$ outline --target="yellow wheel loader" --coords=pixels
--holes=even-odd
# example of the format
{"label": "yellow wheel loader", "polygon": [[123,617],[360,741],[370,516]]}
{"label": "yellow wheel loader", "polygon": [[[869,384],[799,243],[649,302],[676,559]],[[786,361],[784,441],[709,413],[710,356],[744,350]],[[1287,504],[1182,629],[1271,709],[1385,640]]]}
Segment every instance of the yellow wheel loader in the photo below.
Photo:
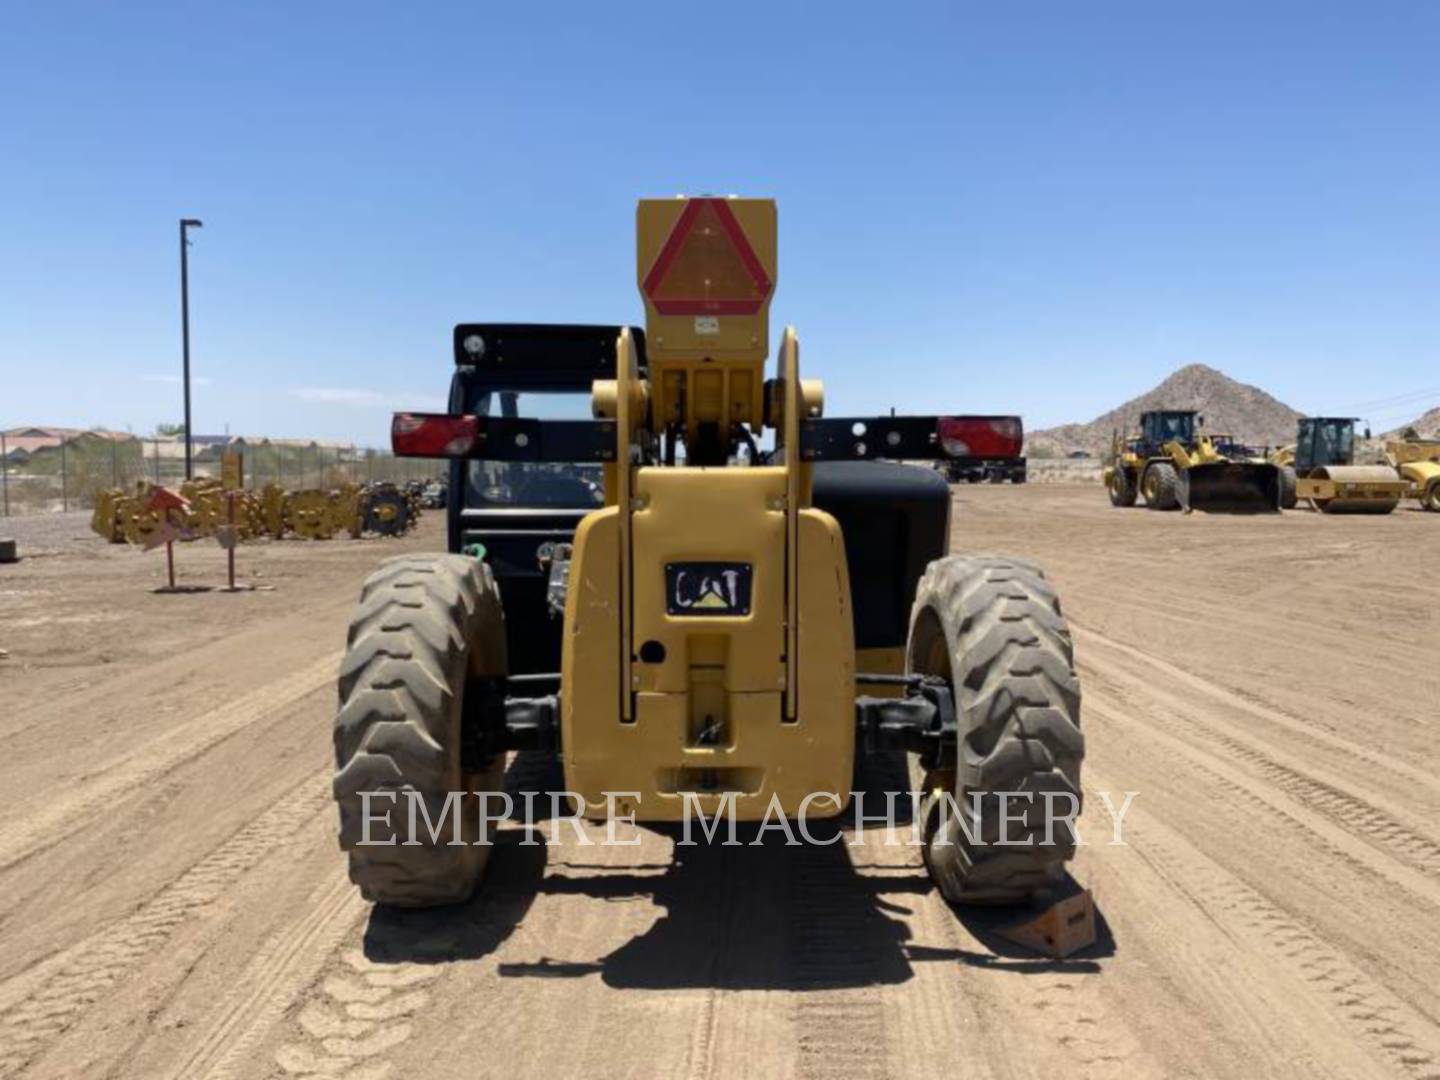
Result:
{"label": "yellow wheel loader", "polygon": [[477,887],[490,847],[485,841],[509,753],[558,759],[571,808],[587,820],[792,822],[849,814],[857,758],[914,752],[925,774],[917,832],[932,877],[951,901],[1017,901],[1056,885],[1074,851],[1083,746],[1071,637],[1054,588],[1034,564],[998,555],[950,556],[949,487],[935,472],[898,462],[943,459],[939,417],[825,417],[822,384],[801,376],[799,336],[785,328],[768,379],[769,304],[776,280],[776,204],[771,199],[685,197],[639,201],[636,268],[646,327],[469,323],[456,326],[449,412],[396,414],[391,437],[397,455],[449,459],[448,553],[389,559],[364,583],[339,681],[334,790],[351,878],[372,902],[419,907],[462,901]]}
{"label": "yellow wheel loader", "polygon": [[1406,494],[1415,497],[1426,511],[1440,512],[1440,438],[1422,439],[1418,437],[1387,441],[1385,455],[1388,463],[1395,468],[1407,484]]}
{"label": "yellow wheel loader", "polygon": [[1224,512],[1278,512],[1282,498],[1280,469],[1230,440],[1218,444],[1198,430],[1204,419],[1194,410],[1153,410],[1142,413],[1138,433],[1128,437],[1114,434],[1110,455],[1102,474],[1112,505],[1130,508],[1141,495],[1149,509]]}
{"label": "yellow wheel loader", "polygon": [[1393,511],[1406,492],[1407,484],[1392,467],[1381,465],[1354,465],[1355,419],[1336,417],[1303,417],[1297,421],[1297,442],[1292,446],[1279,448],[1271,457],[1282,474],[1282,506],[1293,510],[1302,499],[1315,511],[1334,514],[1387,514]]}

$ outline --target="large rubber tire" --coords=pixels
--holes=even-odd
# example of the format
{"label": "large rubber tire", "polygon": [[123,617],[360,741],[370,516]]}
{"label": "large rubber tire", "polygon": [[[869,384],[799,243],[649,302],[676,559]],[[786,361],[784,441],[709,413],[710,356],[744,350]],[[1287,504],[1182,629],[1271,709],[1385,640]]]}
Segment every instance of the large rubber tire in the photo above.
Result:
{"label": "large rubber tire", "polygon": [[[912,614],[907,661],[910,671],[949,678],[954,692],[958,734],[954,761],[942,763],[941,775],[954,768],[954,804],[969,822],[976,844],[965,837],[956,813],[941,814],[933,800],[923,807],[925,835],[924,856],[929,872],[947,899],[956,903],[1004,903],[1027,899],[1057,883],[1075,850],[1075,834],[1065,822],[1055,823],[1051,844],[1045,842],[1047,801],[1060,814],[1081,804],[1080,768],[1085,750],[1080,724],[1080,687],[1074,668],[1071,638],[1057,596],[1037,566],[998,556],[953,556],[931,563],[920,581]],[[1031,805],[1011,799],[1009,825],[1002,837],[997,792],[1030,793]]]}
{"label": "large rubber tire", "polygon": [[1110,501],[1113,506],[1125,508],[1134,506],[1137,498],[1137,492],[1135,484],[1128,470],[1117,465],[1114,470],[1107,485]]}
{"label": "large rubber tire", "polygon": [[1421,505],[1425,510],[1433,512],[1440,512],[1440,480],[1432,480],[1423,491],[1420,500]]}
{"label": "large rubber tire", "polygon": [[1298,503],[1297,490],[1297,475],[1293,467],[1280,465],[1279,470],[1280,496],[1280,505],[1282,510],[1292,510],[1296,508]]}
{"label": "large rubber tire", "polygon": [[1174,465],[1164,461],[1151,463],[1143,474],[1141,485],[1147,508],[1164,511],[1175,510],[1179,505],[1179,479]]}
{"label": "large rubber tire", "polygon": [[[462,761],[462,716],[467,680],[502,677],[506,671],[505,631],[499,593],[489,567],[474,558],[454,555],[411,555],[388,560],[366,580],[350,628],[339,680],[339,709],[333,729],[337,767],[333,790],[340,814],[340,846],[348,853],[350,876],[367,900],[404,907],[423,907],[462,902],[474,891],[491,847],[479,844],[478,797],[469,793],[452,803],[451,813],[462,812],[462,845],[452,845],[452,822],[447,818],[437,844],[418,820],[418,845],[362,845],[363,792],[395,793],[394,798],[370,796],[371,840],[408,840],[409,799],[422,798],[432,823],[439,823],[450,792],[498,791],[504,758],[486,764],[479,773],[466,773]],[[376,821],[389,810],[393,832]]]}

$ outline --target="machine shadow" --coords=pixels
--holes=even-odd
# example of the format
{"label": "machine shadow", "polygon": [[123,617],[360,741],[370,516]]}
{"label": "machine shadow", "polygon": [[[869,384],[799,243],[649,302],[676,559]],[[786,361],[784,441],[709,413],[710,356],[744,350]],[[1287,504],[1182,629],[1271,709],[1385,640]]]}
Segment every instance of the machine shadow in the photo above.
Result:
{"label": "machine shadow", "polygon": [[542,892],[614,900],[646,895],[664,912],[649,929],[594,962],[559,964],[547,961],[500,964],[502,977],[560,977],[598,974],[606,984],[617,988],[654,989],[698,988],[811,990],[895,984],[912,978],[912,960],[957,960],[960,954],[928,949],[913,957],[907,947],[911,932],[882,894],[927,892],[930,886],[923,876],[871,877],[855,872],[838,828],[812,828],[817,839],[834,839],[824,846],[785,846],[785,836],[773,833],[757,838],[753,828],[736,828],[736,846],[700,844],[676,847],[674,857],[661,874],[606,873],[588,877],[551,877],[541,885]]}
{"label": "machine shadow", "polygon": [[[676,841],[673,858],[664,864],[597,864],[592,874],[546,876],[548,827],[507,827],[498,833],[481,888],[468,903],[425,911],[374,907],[362,941],[366,957],[378,963],[446,963],[478,960],[500,949],[540,896],[582,896],[603,902],[647,897],[663,912],[654,924],[607,955],[581,962],[539,960],[498,964],[501,977],[570,978],[596,976],[614,988],[655,989],[703,988],[808,991],[890,985],[909,981],[917,963],[939,962],[1027,973],[1100,971],[1097,961],[1115,953],[1115,939],[1097,910],[1097,943],[1063,962],[1041,957],[1000,937],[998,931],[1034,913],[1026,907],[952,908],[952,915],[983,949],[913,943],[905,896],[922,897],[934,888],[920,867],[859,868],[851,861],[849,814],[831,821],[810,823],[811,834],[820,843],[791,846],[777,829],[759,837],[755,826],[737,825],[734,844],[700,842],[686,847],[680,826],[654,829]],[[556,791],[564,786],[552,762],[521,754],[510,764],[506,786],[511,793]],[[878,760],[856,774],[857,791],[897,790],[904,764]],[[543,821],[547,798],[535,799],[535,821]],[[902,807],[896,825],[907,823]],[[1067,876],[1066,889],[1080,888]]]}
{"label": "machine shadow", "polygon": [[[540,892],[548,859],[544,828],[528,828],[504,828],[497,833],[481,885],[467,903],[425,910],[404,909],[378,905],[372,909],[363,942],[366,957],[377,963],[440,963],[479,959],[495,951],[514,931]],[[522,791],[543,792],[564,789],[559,763],[546,754],[518,753],[505,771],[505,790],[518,801]],[[548,800],[537,800],[533,820],[544,821]]]}
{"label": "machine shadow", "polygon": [[[652,926],[603,957],[584,963],[541,961],[500,964],[501,976],[559,978],[598,975],[608,986],[641,989],[696,988],[812,990],[897,984],[911,979],[915,961],[958,961],[959,952],[912,945],[903,907],[895,907],[895,894],[925,894],[931,887],[922,870],[896,867],[881,876],[857,871],[851,860],[843,819],[812,823],[811,833],[821,844],[787,845],[785,834],[773,829],[761,836],[755,826],[737,826],[733,844],[701,842],[686,846],[681,826],[655,828],[675,842],[672,860],[662,865],[624,868],[607,865],[597,874],[546,878],[539,887],[544,893],[579,895],[607,901],[646,897],[664,911]],[[904,788],[904,766],[888,760],[881,769],[863,768],[855,779],[876,789]],[[521,768],[518,761],[511,771],[531,784],[544,778]]]}
{"label": "machine shadow", "polygon": [[531,829],[506,829],[497,834],[481,886],[466,904],[419,910],[377,905],[372,908],[361,946],[366,957],[375,963],[444,963],[479,959],[497,950],[524,918],[540,889],[546,863],[546,848],[542,831]]}

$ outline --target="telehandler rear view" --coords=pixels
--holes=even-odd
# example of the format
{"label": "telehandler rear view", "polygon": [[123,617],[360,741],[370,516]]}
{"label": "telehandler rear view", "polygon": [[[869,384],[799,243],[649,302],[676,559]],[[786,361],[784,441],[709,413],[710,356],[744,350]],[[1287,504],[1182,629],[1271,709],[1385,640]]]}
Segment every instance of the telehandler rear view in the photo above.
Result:
{"label": "telehandler rear view", "polygon": [[[486,855],[475,792],[497,791],[509,751],[557,755],[584,817],[675,823],[691,809],[758,822],[776,805],[789,817],[838,815],[850,797],[857,755],[918,753],[926,775],[921,813],[926,867],[950,901],[1021,900],[1056,883],[1074,850],[1083,742],[1070,634],[1054,589],[1034,564],[1001,556],[949,556],[949,491],[935,471],[898,463],[942,458],[937,417],[824,417],[822,384],[801,377],[796,331],[782,332],[774,378],[765,378],[769,308],[776,280],[776,205],[769,199],[683,197],[639,201],[636,254],[646,327],[464,324],[454,330],[454,371],[447,414],[396,414],[391,438],[397,455],[450,459],[448,553],[391,558],[365,581],[340,674],[334,789],[351,876],[369,900],[407,907],[461,902],[477,887]],[[431,822],[459,812],[466,842],[455,844],[448,828],[386,843],[377,819],[393,807],[397,830],[408,799]],[[579,400],[584,418],[545,420]],[[774,431],[774,451],[759,449],[763,428]]]}

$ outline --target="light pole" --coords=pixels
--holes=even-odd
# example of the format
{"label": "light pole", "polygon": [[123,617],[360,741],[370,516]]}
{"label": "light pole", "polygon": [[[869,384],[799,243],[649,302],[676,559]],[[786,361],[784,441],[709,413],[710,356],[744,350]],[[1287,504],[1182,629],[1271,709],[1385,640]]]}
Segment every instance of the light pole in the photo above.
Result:
{"label": "light pole", "polygon": [[188,245],[187,230],[192,227],[199,228],[204,225],[200,220],[186,218],[179,221],[180,242],[182,317],[185,458],[185,476],[187,480],[193,479],[190,361],[188,298]]}

